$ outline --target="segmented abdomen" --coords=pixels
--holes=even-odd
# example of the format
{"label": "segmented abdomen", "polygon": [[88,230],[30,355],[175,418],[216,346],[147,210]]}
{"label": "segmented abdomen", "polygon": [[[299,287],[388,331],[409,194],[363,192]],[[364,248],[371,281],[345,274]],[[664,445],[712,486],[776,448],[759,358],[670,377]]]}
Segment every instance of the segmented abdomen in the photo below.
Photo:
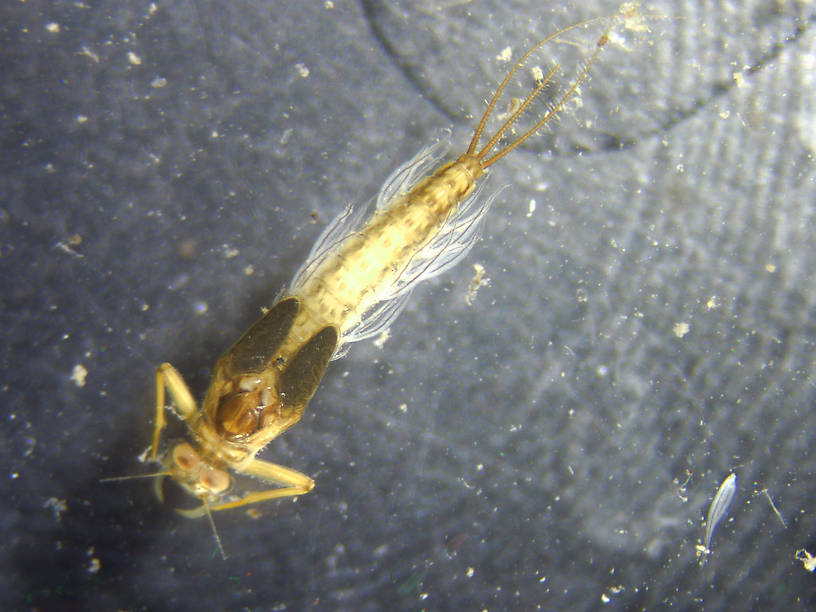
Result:
{"label": "segmented abdomen", "polygon": [[456,214],[457,207],[472,192],[476,179],[483,173],[478,159],[464,155],[457,161],[442,167],[437,172],[421,181],[407,193],[399,196],[372,216],[361,228],[343,239],[325,254],[299,286],[292,287],[291,293],[300,299],[304,310],[293,327],[293,335],[308,338],[315,330],[327,325],[336,326],[341,336],[356,325],[367,311],[381,302],[392,298],[401,284],[405,284],[404,274],[412,273],[414,260]]}

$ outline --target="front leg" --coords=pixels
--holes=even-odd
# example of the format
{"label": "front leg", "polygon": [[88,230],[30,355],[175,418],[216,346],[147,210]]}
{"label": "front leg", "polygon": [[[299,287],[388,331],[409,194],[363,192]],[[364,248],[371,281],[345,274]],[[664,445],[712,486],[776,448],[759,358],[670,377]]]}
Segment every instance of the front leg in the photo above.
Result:
{"label": "front leg", "polygon": [[170,363],[163,363],[156,370],[156,412],[154,432],[150,456],[150,460],[155,462],[158,451],[158,444],[161,433],[166,424],[164,413],[165,409],[165,387],[169,392],[176,408],[182,418],[187,422],[197,412],[197,405],[187,385],[179,372]]}
{"label": "front leg", "polygon": [[264,480],[284,485],[283,487],[248,493],[240,499],[226,503],[212,506],[211,510],[216,511],[229,509],[273,499],[305,494],[312,490],[314,486],[313,479],[302,473],[277,464],[257,459],[254,459],[241,471]]}

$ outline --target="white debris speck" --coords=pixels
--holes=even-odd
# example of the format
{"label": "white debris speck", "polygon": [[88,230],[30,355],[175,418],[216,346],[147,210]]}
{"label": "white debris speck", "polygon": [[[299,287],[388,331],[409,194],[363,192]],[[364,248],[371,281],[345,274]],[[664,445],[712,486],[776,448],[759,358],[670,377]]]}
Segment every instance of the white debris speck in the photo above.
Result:
{"label": "white debris speck", "polygon": [[534,81],[534,82],[538,83],[544,79],[544,74],[543,70],[540,66],[536,65],[530,68],[531,75]]}
{"label": "white debris speck", "polygon": [[195,314],[201,315],[205,314],[208,310],[208,304],[203,301],[197,301],[193,303],[193,307]]}
{"label": "white debris speck", "polygon": [[500,61],[507,62],[512,58],[512,49],[510,46],[506,46],[495,58]]}
{"label": "white debris speck", "polygon": [[99,63],[100,59],[98,55],[91,50],[87,46],[83,46],[77,55],[82,55],[88,57],[96,63]]}
{"label": "white debris speck", "polygon": [[536,201],[535,199],[531,199],[528,204],[528,212],[526,213],[526,217],[529,218],[532,216],[536,209]]}
{"label": "white debris speck", "polygon": [[466,576],[469,578],[472,578],[475,572],[474,568],[472,567],[468,567],[466,572]]}
{"label": "white debris speck", "polygon": [[76,116],[76,122],[80,124],[84,124],[88,121],[88,117],[84,114],[80,114]]}
{"label": "white debris speck", "polygon": [[816,556],[811,555],[806,549],[798,549],[795,554],[795,559],[801,561],[805,569],[810,572],[814,572],[816,569]]}
{"label": "white debris speck", "polygon": [[142,61],[141,57],[139,56],[135,53],[129,50],[128,55],[128,60],[130,64],[135,65],[141,65]]}
{"label": "white debris speck", "polygon": [[46,32],[47,30],[49,33],[56,34],[60,32],[60,26],[58,23],[54,22],[50,22],[45,25]]}
{"label": "white debris speck", "polygon": [[379,559],[385,557],[389,550],[389,546],[386,544],[384,544],[374,549],[373,554],[374,557]]}
{"label": "white debris speck", "polygon": [[147,461],[148,456],[153,448],[149,446],[145,448],[145,449],[139,456],[138,454],[137,460],[141,463],[146,463]]}
{"label": "white debris speck", "polygon": [[673,327],[673,331],[674,335],[678,338],[682,338],[688,333],[690,329],[690,325],[685,322],[677,322]]}
{"label": "white debris speck", "polygon": [[303,78],[307,78],[310,74],[310,70],[306,65],[301,63],[295,64],[295,68],[300,76]]}
{"label": "white debris speck", "polygon": [[279,140],[279,145],[283,146],[287,145],[293,133],[293,128],[286,128],[282,134]]}
{"label": "white debris speck", "polygon": [[76,364],[72,370],[71,380],[74,382],[77,387],[81,388],[85,386],[88,372],[86,368],[81,364]]}
{"label": "white debris speck", "polygon": [[485,277],[485,267],[477,263],[473,264],[474,274],[469,285],[468,292],[465,298],[467,305],[470,306],[474,303],[479,289],[484,286],[489,286],[491,281],[490,278]]}
{"label": "white debris speck", "polygon": [[251,276],[254,272],[254,267],[250,264],[244,268],[244,274],[247,276]]}
{"label": "white debris speck", "polygon": [[55,497],[51,497],[46,500],[43,505],[43,508],[50,508],[53,512],[55,517],[58,522],[61,521],[61,513],[67,511],[68,507],[66,501]]}
{"label": "white debris speck", "polygon": [[157,76],[152,80],[150,84],[152,88],[162,88],[166,86],[168,82],[166,78]]}
{"label": "white debris speck", "polygon": [[99,559],[95,557],[90,559],[87,570],[91,574],[96,574],[100,571],[101,567],[101,563]]}
{"label": "white debris speck", "polygon": [[330,0],[326,0],[326,3],[325,1],[324,6],[326,10],[330,10],[334,8],[334,2],[333,2]]}
{"label": "white debris speck", "polygon": [[390,337],[390,327],[381,332],[377,338],[373,342],[374,346],[378,348],[378,349],[382,349],[387,341]]}

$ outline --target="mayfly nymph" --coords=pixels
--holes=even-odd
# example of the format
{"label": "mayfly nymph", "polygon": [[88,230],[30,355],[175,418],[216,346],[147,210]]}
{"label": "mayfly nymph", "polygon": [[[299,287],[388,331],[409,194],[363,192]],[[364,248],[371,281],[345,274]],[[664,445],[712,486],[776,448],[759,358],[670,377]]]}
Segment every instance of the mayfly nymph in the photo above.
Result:
{"label": "mayfly nymph", "polygon": [[703,559],[711,552],[710,546],[715,529],[725,516],[735,494],[737,487],[737,480],[736,473],[732,472],[723,481],[717,491],[710,505],[706,519],[706,529],[703,544],[697,547],[697,555]]}
{"label": "mayfly nymph", "polygon": [[[443,146],[436,143],[394,171],[369,207],[347,208],[321,234],[306,261],[282,296],[218,361],[203,403],[200,408],[177,369],[165,362],[156,371],[156,418],[149,459],[162,461],[164,468],[156,480],[156,490],[162,498],[162,481],[168,476],[199,502],[196,507],[178,511],[191,518],[267,500],[304,494],[314,487],[313,479],[297,471],[255,457],[269,442],[298,422],[332,359],[342,356],[350,343],[377,335],[390,326],[417,284],[457,264],[478,238],[480,224],[495,195],[484,194],[482,177],[489,167],[532,136],[553,117],[578,90],[617,23],[636,18],[636,7],[630,3],[615,15],[572,25],[538,42],[513,65],[488,104],[466,151],[453,161],[440,165]],[[563,68],[555,61],[538,75],[527,96],[515,103],[487,143],[479,147],[486,125],[509,82],[535,51],[554,41],[575,46],[565,35],[587,30],[591,25],[599,28],[590,43],[584,43],[581,63],[561,88],[553,87]],[[189,428],[191,441],[174,442],[160,453],[160,437],[165,424],[165,389],[171,394],[175,412]],[[520,117],[544,91],[550,102],[531,127],[511,140],[507,138]],[[237,493],[232,472],[279,485],[265,490]]]}

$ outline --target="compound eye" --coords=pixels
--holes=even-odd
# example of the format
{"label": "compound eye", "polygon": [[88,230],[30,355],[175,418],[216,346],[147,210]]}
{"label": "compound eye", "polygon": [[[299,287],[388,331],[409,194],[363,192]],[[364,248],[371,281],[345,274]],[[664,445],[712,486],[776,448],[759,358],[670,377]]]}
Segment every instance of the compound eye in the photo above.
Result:
{"label": "compound eye", "polygon": [[200,462],[200,458],[199,456],[189,443],[184,442],[175,446],[172,452],[173,463],[183,470],[188,471],[188,472],[197,466]]}
{"label": "compound eye", "polygon": [[225,471],[209,467],[203,471],[199,479],[200,484],[206,488],[211,494],[219,494],[226,490],[230,484],[230,477]]}

